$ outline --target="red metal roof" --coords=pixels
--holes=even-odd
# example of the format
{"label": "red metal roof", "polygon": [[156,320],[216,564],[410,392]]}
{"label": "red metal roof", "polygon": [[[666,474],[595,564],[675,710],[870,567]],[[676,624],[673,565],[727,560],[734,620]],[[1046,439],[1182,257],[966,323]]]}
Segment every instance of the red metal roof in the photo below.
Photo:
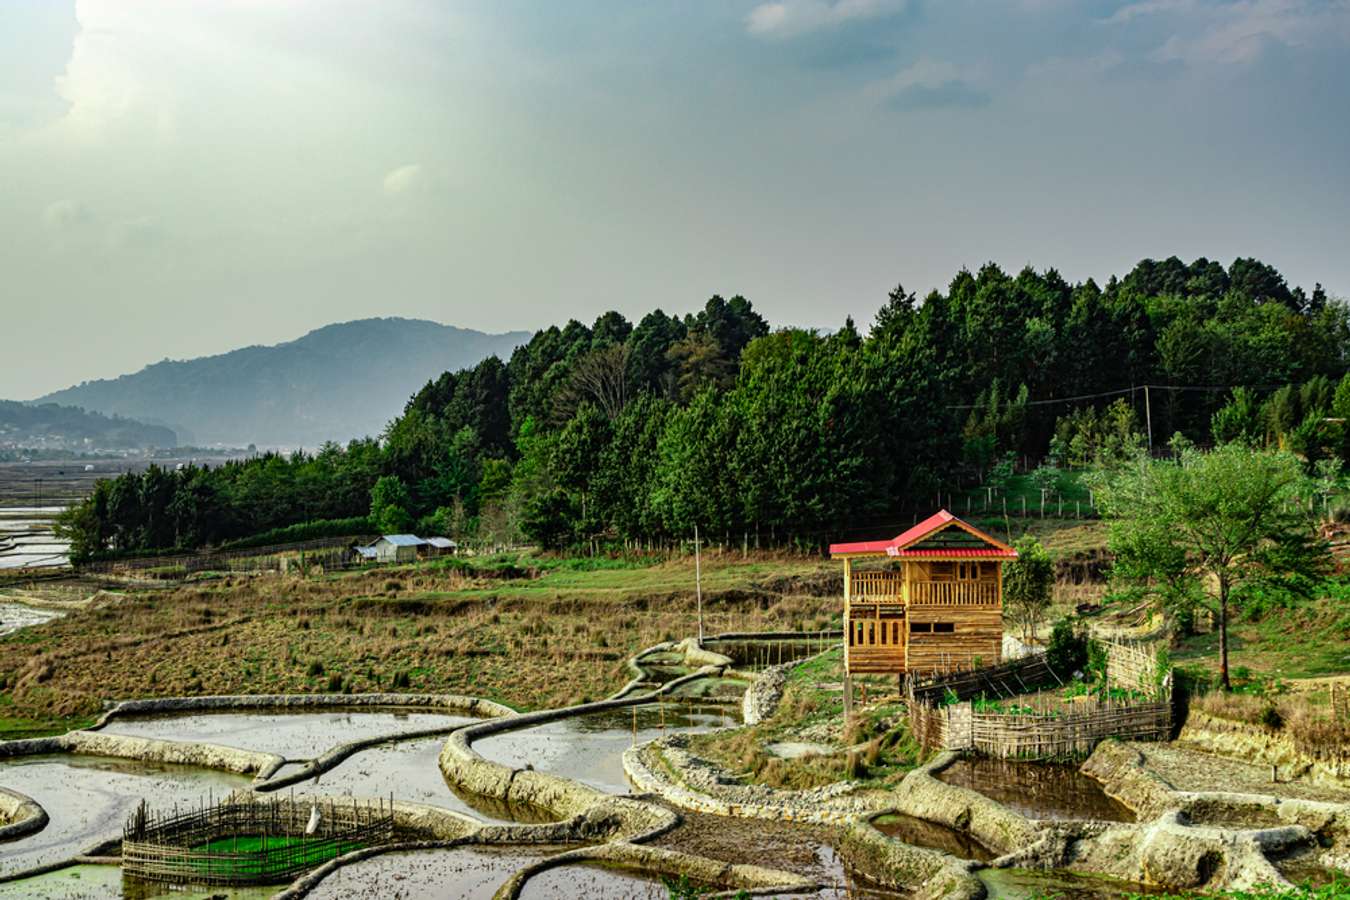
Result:
{"label": "red metal roof", "polygon": [[[892,539],[885,540],[832,544],[830,548],[831,555],[850,554],[883,554],[894,557],[972,557],[1014,559],[1018,556],[1015,551],[959,519],[945,509],[939,511]],[[979,548],[908,549],[912,545],[941,530],[953,522],[972,535],[987,542],[990,546]]]}

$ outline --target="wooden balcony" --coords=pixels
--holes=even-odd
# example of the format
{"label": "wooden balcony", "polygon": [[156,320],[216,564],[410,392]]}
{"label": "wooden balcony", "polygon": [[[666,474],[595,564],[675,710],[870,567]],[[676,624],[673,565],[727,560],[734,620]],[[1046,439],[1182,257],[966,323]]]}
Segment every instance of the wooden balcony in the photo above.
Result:
{"label": "wooden balcony", "polygon": [[853,603],[883,604],[899,604],[904,602],[904,578],[902,572],[880,571],[852,572],[849,580],[848,595]]}
{"label": "wooden balcony", "polygon": [[973,580],[918,581],[906,583],[904,573],[887,571],[851,572],[846,590],[849,607],[882,607],[894,605],[995,606],[999,604],[999,583],[993,579]]}
{"label": "wooden balcony", "polygon": [[929,581],[927,582],[914,582],[910,585],[909,604],[916,605],[992,606],[998,604],[998,584],[993,581]]}

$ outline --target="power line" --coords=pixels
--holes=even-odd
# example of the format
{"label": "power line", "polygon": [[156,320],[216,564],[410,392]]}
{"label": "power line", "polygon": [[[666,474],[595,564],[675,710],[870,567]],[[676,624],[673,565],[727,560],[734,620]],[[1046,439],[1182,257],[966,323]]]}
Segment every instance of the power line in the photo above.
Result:
{"label": "power line", "polygon": [[[1136,393],[1149,388],[1170,391],[1192,391],[1215,392],[1230,391],[1237,387],[1246,387],[1256,390],[1274,390],[1284,385],[1175,385],[1141,384],[1131,387],[1096,393],[1057,398],[1027,401],[1021,405],[1030,406],[1050,405]],[[946,406],[950,409],[971,409],[983,407],[988,404],[959,404]]]}

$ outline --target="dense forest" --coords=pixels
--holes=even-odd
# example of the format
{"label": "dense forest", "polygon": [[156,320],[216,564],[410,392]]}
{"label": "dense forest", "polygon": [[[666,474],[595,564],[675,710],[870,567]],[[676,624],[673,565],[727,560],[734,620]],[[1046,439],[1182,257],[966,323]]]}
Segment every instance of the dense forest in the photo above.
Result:
{"label": "dense forest", "polygon": [[889,527],[932,505],[936,493],[979,483],[1014,459],[1073,467],[1150,442],[1161,451],[1175,433],[1194,443],[1234,440],[1291,447],[1312,462],[1345,456],[1350,412],[1350,313],[1318,286],[1309,295],[1259,260],[1181,262],[1144,260],[1123,278],[1070,284],[1054,270],[1007,273],[994,265],[958,273],[947,289],[921,299],[897,286],[864,332],[849,319],[833,332],[772,328],[744,297],[712,297],[699,312],[678,317],[655,310],[634,325],[617,312],[540,331],[505,362],[492,356],[472,368],[443,374],[419,390],[379,439],[172,473],[154,469],[106,482],[64,522],[78,555],[212,544],[296,523],[369,516],[370,527],[384,531],[415,529],[495,544],[526,538],[550,547],[637,544],[688,538],[696,526],[710,539],[815,546],[825,540]]}

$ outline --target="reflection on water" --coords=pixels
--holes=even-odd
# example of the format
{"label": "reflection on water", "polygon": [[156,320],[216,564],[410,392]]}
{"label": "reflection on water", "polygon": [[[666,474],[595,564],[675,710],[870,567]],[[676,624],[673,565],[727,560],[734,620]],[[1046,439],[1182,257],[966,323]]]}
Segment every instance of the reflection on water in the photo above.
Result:
{"label": "reflection on water", "polygon": [[1057,820],[1085,820],[1135,822],[1135,815],[1129,808],[1106,794],[1101,784],[1072,765],[1036,762],[1016,762],[984,758],[962,758],[935,775],[945,783],[974,790],[1031,818]]}
{"label": "reflection on water", "polygon": [[293,760],[313,758],[338,745],[360,739],[471,723],[474,718],[440,712],[420,710],[385,710],[354,707],[340,710],[271,710],[251,712],[207,712],[117,717],[102,729],[108,733],[182,741],[199,741],[277,754]]}
{"label": "reflection on water", "polygon": [[0,762],[0,785],[28,795],[47,810],[51,821],[41,832],[6,844],[0,855],[0,875],[68,859],[107,839],[119,837],[127,817],[144,798],[153,809],[172,809],[175,804],[194,805],[212,794],[218,798],[249,785],[249,778],[205,769],[80,755],[27,756]]}
{"label": "reflection on water", "polygon": [[607,792],[622,794],[630,792],[622,762],[623,752],[632,746],[675,732],[701,732],[737,724],[739,711],[733,707],[669,703],[649,704],[570,717],[515,731],[496,734],[474,742],[473,748],[485,758],[513,768],[532,766],[538,770],[573,779]]}
{"label": "reflection on water", "polygon": [[996,855],[967,833],[903,814],[888,814],[873,820],[872,825],[883,833],[907,844],[937,850],[959,858],[987,862],[991,861]]}
{"label": "reflection on water", "polygon": [[28,900],[85,900],[89,898],[111,898],[120,897],[138,900],[170,896],[178,900],[201,900],[228,895],[231,900],[265,900],[276,893],[281,885],[226,889],[210,886],[167,885],[124,877],[118,865],[75,865],[44,874],[12,882],[0,883],[0,899],[21,898]]}

